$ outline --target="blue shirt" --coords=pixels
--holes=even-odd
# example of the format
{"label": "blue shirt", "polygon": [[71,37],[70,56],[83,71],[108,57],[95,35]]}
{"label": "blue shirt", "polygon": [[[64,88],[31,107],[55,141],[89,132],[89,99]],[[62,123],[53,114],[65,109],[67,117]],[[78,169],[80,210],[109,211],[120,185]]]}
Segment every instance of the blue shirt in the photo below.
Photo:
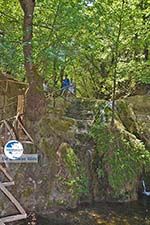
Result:
{"label": "blue shirt", "polygon": [[70,82],[68,78],[66,78],[64,79],[62,84],[64,84],[61,86],[65,87],[70,85]]}

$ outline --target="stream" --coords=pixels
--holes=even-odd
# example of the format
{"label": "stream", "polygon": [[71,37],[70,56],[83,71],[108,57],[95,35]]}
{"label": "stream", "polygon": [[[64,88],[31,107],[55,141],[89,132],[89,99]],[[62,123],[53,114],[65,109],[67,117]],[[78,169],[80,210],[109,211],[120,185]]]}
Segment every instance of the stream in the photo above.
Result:
{"label": "stream", "polygon": [[34,213],[31,217],[33,218],[28,218],[28,220],[24,222],[16,223],[18,225],[150,225],[150,198],[145,197],[141,200],[133,202],[127,203],[105,203],[107,202],[96,203],[92,205],[87,205],[81,206],[77,209],[71,210],[61,210],[57,212],[51,212],[47,215],[43,216],[36,215],[36,217]]}

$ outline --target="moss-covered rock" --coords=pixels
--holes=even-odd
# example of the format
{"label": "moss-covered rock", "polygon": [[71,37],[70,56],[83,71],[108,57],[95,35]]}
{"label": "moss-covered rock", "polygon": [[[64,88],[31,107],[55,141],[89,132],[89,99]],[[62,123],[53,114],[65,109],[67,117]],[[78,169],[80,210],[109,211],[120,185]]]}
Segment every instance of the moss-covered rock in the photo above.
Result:
{"label": "moss-covered rock", "polygon": [[120,119],[121,123],[123,124],[126,129],[127,130],[133,134],[135,134],[135,135],[139,133],[139,129],[136,116],[132,108],[129,103],[123,100],[118,100],[117,103],[117,114]]}
{"label": "moss-covered rock", "polygon": [[[26,165],[12,165],[10,166],[16,185],[12,191],[25,207],[36,212],[46,212],[55,207],[75,207],[80,200],[101,200],[105,199],[110,200],[132,200],[136,198],[137,194],[136,190],[142,170],[143,166],[149,171],[147,164],[149,161],[149,154],[144,145],[146,142],[141,137],[146,135],[146,128],[142,128],[141,122],[146,125],[148,121],[149,107],[147,100],[139,100],[140,104],[144,103],[141,108],[137,106],[136,97],[117,101],[115,117],[115,126],[113,130],[110,125],[112,113],[111,107],[105,107],[108,102],[99,100],[81,99],[73,99],[73,102],[69,102],[59,99],[55,108],[50,105],[47,111],[47,114],[43,115],[42,119],[34,125],[34,132],[33,136],[35,143],[34,147],[25,146],[25,153],[34,153],[38,152],[39,156],[39,163],[34,165],[30,164]],[[105,119],[100,116],[101,109],[104,109],[104,115]],[[146,115],[147,120],[141,121],[141,116]],[[1,207],[5,208],[5,204]],[[91,125],[92,129],[90,134]]]}
{"label": "moss-covered rock", "polygon": [[55,184],[53,187],[50,197],[51,202],[53,202],[53,205],[58,206],[62,206],[74,208],[77,204],[84,189],[86,185],[85,181],[86,179],[85,177],[83,168],[80,161],[77,157],[73,150],[68,144],[64,143],[62,143],[57,152],[58,157],[57,162],[58,167],[57,165],[58,170],[55,179]]}
{"label": "moss-covered rock", "polygon": [[132,107],[137,119],[139,126],[140,130],[139,135],[141,139],[145,142],[147,148],[150,150],[150,116],[150,96],[146,95],[136,95],[138,96],[133,96],[126,99],[126,102],[130,104]]}
{"label": "moss-covered rock", "polygon": [[[135,106],[132,108],[131,99],[118,100],[116,104],[115,123],[115,127],[111,128],[110,119],[103,121],[98,117],[92,127],[91,134],[95,141],[96,145],[96,150],[95,154],[96,156],[94,160],[93,167],[96,167],[95,171],[97,174],[97,178],[100,182],[99,183],[99,188],[102,191],[99,191],[101,198],[120,200],[132,200],[137,198],[137,191],[140,177],[143,172],[143,167],[145,170],[149,170],[150,154],[148,150],[147,145],[145,139],[141,136],[146,134],[146,130],[143,129],[143,135],[142,130],[141,122],[138,117],[138,115],[141,111],[146,113],[148,112],[149,104],[146,97],[145,104],[146,107],[137,111],[135,111],[139,108]],[[106,108],[105,113],[105,118],[112,116]],[[136,103],[136,96],[132,101]],[[139,96],[140,102],[141,100]]]}

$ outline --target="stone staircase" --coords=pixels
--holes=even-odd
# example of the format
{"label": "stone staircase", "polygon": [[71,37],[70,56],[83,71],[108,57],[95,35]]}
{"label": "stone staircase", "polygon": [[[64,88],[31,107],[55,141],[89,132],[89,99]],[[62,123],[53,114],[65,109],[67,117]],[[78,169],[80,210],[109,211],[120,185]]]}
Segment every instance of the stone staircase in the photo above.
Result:
{"label": "stone staircase", "polygon": [[[81,159],[83,159],[83,154],[85,155],[87,152],[92,151],[93,147],[93,143],[94,144],[89,135],[90,128],[93,122],[95,114],[95,101],[86,100],[78,99],[74,99],[66,111],[66,116],[75,120],[75,124],[73,128],[71,129],[74,129],[75,139],[73,146],[72,146]],[[82,154],[82,158],[81,156]]]}

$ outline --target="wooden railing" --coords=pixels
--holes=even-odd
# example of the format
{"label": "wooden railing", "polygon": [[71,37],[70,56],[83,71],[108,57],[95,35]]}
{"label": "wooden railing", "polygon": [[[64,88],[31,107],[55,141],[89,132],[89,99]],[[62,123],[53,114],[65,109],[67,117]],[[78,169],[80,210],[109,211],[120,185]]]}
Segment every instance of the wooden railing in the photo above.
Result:
{"label": "wooden railing", "polygon": [[19,213],[19,214],[11,216],[8,216],[0,218],[0,225],[5,225],[5,223],[12,222],[24,219],[28,218],[27,217],[27,215],[25,211],[21,205],[12,194],[8,191],[6,187],[14,185],[14,182],[12,178],[8,173],[5,168],[0,165],[0,171],[3,172],[3,173],[8,180],[7,182],[1,182],[0,180],[0,189],[5,195],[12,203],[18,211]]}

